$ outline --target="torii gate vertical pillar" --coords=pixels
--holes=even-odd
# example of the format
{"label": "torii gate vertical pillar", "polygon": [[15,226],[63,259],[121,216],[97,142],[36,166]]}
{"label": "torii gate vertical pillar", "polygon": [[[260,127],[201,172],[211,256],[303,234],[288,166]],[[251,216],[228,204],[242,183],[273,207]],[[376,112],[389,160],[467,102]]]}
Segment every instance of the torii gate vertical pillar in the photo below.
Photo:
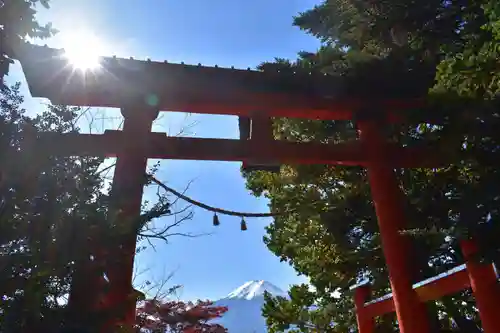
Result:
{"label": "torii gate vertical pillar", "polygon": [[498,332],[500,328],[500,306],[498,302],[500,295],[500,287],[497,280],[497,274],[492,264],[488,264],[480,263],[476,256],[479,251],[477,244],[474,240],[463,240],[460,245],[466,262],[467,271],[469,276],[471,286],[476,302],[483,329],[485,333],[491,333]]}
{"label": "torii gate vertical pillar", "polygon": [[367,317],[365,312],[365,303],[369,300],[371,293],[370,286],[367,282],[367,284],[359,286],[355,289],[354,296],[354,300],[356,312],[356,316],[358,328],[359,333],[375,333],[375,321],[373,317]]}
{"label": "torii gate vertical pillar", "polygon": [[112,247],[114,252],[107,254],[108,262],[107,272],[110,283],[110,287],[104,302],[104,307],[113,311],[118,311],[122,316],[111,321],[102,331],[106,331],[117,324],[121,324],[127,327],[134,327],[136,300],[132,286],[133,266],[136,247],[136,235],[137,231],[134,223],[140,215],[147,160],[147,141],[153,122],[157,117],[159,112],[143,105],[136,107],[131,105],[121,109],[124,120],[122,135],[124,149],[118,153],[113,180],[112,195],[112,214],[110,218],[115,219],[117,234],[115,238],[119,243]]}
{"label": "torii gate vertical pillar", "polygon": [[364,111],[356,115],[360,140],[369,159],[367,171],[371,189],[371,193],[377,215],[383,250],[388,270],[395,308],[401,333],[430,333],[430,327],[425,304],[421,303],[412,287],[412,272],[410,256],[410,245],[405,236],[399,232],[405,228],[405,216],[402,195],[391,161],[390,153],[387,148],[386,139],[382,133],[384,122],[369,115],[369,111]]}

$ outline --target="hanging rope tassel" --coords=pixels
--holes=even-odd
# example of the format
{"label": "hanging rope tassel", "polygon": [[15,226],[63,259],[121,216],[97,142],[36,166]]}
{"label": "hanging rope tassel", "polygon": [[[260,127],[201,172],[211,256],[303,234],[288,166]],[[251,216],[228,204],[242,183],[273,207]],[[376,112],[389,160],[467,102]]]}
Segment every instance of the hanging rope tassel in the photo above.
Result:
{"label": "hanging rope tassel", "polygon": [[245,219],[242,217],[241,224],[241,229],[242,231],[246,231],[247,229],[247,227]]}
{"label": "hanging rope tassel", "polygon": [[216,213],[215,213],[213,217],[213,225],[215,226],[219,226],[220,224],[219,218],[218,217]]}

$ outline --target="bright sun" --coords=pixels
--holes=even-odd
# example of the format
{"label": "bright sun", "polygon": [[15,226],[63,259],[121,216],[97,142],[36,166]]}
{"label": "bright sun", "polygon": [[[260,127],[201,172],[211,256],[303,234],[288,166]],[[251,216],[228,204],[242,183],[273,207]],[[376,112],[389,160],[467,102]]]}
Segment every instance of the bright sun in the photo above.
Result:
{"label": "bright sun", "polygon": [[64,56],[75,69],[84,70],[97,70],[100,66],[100,56],[102,56],[104,52],[104,45],[100,39],[90,32],[82,31],[74,31],[72,32],[61,36],[64,50]]}

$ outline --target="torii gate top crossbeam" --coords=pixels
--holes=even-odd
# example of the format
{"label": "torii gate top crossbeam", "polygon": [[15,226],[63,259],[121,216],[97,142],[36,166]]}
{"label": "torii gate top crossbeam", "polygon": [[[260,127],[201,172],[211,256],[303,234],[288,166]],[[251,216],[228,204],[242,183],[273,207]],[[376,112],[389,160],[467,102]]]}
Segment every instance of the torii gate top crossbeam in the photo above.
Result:
{"label": "torii gate top crossbeam", "polygon": [[252,116],[261,113],[268,117],[292,117],[296,118],[352,120],[352,111],[368,104],[372,107],[377,104],[386,111],[395,111],[417,106],[418,99],[391,100],[386,96],[377,95],[376,100],[345,95],[347,88],[343,79],[329,75],[246,70],[144,61],[111,57],[101,57],[101,69],[94,72],[87,71],[83,73],[72,68],[63,57],[63,50],[28,44],[22,44],[17,50],[17,57],[23,68],[32,97],[47,97],[52,103],[78,106],[123,107],[131,99],[144,101],[149,98],[157,109],[164,111],[177,111],[198,113]]}

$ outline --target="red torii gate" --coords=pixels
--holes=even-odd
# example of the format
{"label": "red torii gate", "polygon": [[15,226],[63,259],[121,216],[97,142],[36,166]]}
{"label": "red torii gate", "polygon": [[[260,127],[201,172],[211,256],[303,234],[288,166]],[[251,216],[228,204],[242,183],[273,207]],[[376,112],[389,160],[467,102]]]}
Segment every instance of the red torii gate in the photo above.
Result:
{"label": "red torii gate", "polygon": [[[63,57],[63,51],[24,43],[17,51],[17,57],[23,68],[32,96],[48,98],[52,103],[81,106],[120,108],[125,121],[122,131],[106,131],[103,135],[42,133],[36,140],[40,150],[55,155],[92,155],[117,157],[113,186],[114,207],[124,223],[139,214],[143,191],[143,178],[148,158],[240,161],[248,165],[266,165],[279,163],[357,165],[367,168],[393,294],[392,299],[402,333],[424,333],[430,331],[424,303],[412,286],[411,264],[408,260],[409,244],[399,232],[405,227],[402,197],[393,168],[416,167],[435,167],[447,162],[438,160],[437,151],[431,147],[402,148],[387,142],[381,131],[384,123],[400,121],[399,111],[421,105],[420,99],[404,100],[364,100],[350,98],[336,93],[343,81],[330,76],[244,70],[165,63],[106,57],[102,58],[100,71],[75,72]],[[252,118],[252,136],[246,140],[174,138],[161,133],[151,133],[151,127],[159,112],[165,110],[213,114],[233,115]],[[359,140],[332,145],[275,141],[269,132],[272,117],[289,117],[328,120],[355,120],[359,131]],[[108,270],[110,289],[104,301],[109,306],[126,305],[125,317],[119,321],[131,326],[135,318],[135,301],[129,300],[136,242],[135,233],[130,232],[113,255],[122,257],[120,261]],[[83,294],[78,294],[78,288],[74,288],[69,302],[83,306],[95,306],[96,300],[88,300],[88,288],[83,288]],[[484,313],[483,324],[495,322],[494,315]],[[476,297],[491,300],[493,293],[476,293]]]}
{"label": "red torii gate", "polygon": [[[460,247],[467,264],[461,265],[439,275],[425,280],[413,285],[414,292],[422,303],[437,300],[447,295],[451,295],[466,289],[471,289],[476,299],[476,303],[484,332],[498,332],[500,327],[496,318],[500,312],[498,276],[493,264],[479,263],[474,257],[478,251],[477,246],[473,240],[463,240]],[[375,318],[395,311],[395,302],[392,294],[370,301],[370,286],[366,284],[354,286],[354,299],[359,333],[375,333]]]}

